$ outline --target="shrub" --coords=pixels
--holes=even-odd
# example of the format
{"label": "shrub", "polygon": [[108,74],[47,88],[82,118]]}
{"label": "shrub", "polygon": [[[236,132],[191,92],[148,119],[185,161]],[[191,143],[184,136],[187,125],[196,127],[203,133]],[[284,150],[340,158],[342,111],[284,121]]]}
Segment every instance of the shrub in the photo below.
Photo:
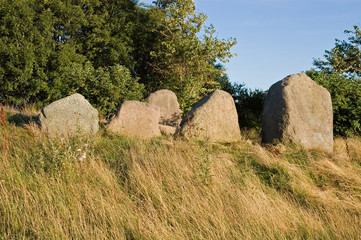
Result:
{"label": "shrub", "polygon": [[221,81],[220,89],[229,92],[233,96],[237,110],[240,128],[248,128],[246,129],[254,128],[260,130],[262,126],[262,114],[264,101],[266,96],[267,92],[259,89],[251,90],[253,89],[245,88],[245,84],[230,84],[229,81]]}
{"label": "shrub", "polygon": [[314,70],[311,70],[306,72],[313,80],[324,87],[330,92],[332,100],[334,117],[333,124],[334,122],[334,135],[345,136],[361,135],[361,80],[341,74],[334,73],[328,74]]}
{"label": "shrub", "polygon": [[138,83],[138,78],[132,77],[130,71],[125,66],[118,65],[107,67],[100,67],[96,69],[94,67],[90,62],[86,62],[83,64],[75,64],[58,73],[59,77],[54,81],[53,86],[49,91],[47,100],[42,102],[43,104],[47,104],[57,99],[65,97],[74,93],[80,93],[95,107],[100,111],[103,116],[107,116],[115,112],[122,102],[126,100],[139,100],[143,98],[144,88],[143,84]]}

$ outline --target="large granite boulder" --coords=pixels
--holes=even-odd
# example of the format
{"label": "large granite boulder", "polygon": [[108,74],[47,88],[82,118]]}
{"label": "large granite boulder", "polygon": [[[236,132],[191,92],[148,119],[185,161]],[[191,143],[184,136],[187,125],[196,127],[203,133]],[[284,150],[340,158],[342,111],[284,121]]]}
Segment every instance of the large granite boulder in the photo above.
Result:
{"label": "large granite boulder", "polygon": [[300,73],[289,76],[271,86],[269,90],[264,104],[262,125],[262,139],[264,143],[274,143],[278,141],[285,142],[293,142],[301,145],[307,149],[316,149],[330,153],[333,151],[333,113],[330,93],[324,88],[317,84],[304,73]]}
{"label": "large granite boulder", "polygon": [[96,134],[99,129],[99,121],[98,112],[81,94],[77,94],[77,93],[72,95],[56,101],[44,107],[43,108],[39,116],[40,123],[43,131],[53,136],[71,136],[80,134],[87,135],[92,135]]}
{"label": "large granite boulder", "polygon": [[158,107],[147,103],[135,101],[125,101],[121,106],[116,115],[110,122],[107,129],[113,132],[118,133],[132,137],[143,138],[150,138],[162,135],[161,134],[158,123],[160,116],[160,111]]}
{"label": "large granite boulder", "polygon": [[232,142],[239,141],[241,137],[238,120],[238,117],[234,101],[230,94],[221,90],[216,90],[202,99],[186,114],[181,123],[180,135],[186,138],[186,139],[193,138],[215,142]]}
{"label": "large granite boulder", "polygon": [[179,107],[179,103],[178,103],[176,94],[169,90],[163,89],[155,92],[151,94],[150,95],[147,100],[149,104],[151,104],[159,107],[160,111],[160,117],[159,124],[176,127],[178,126],[181,120],[181,116],[182,112]]}

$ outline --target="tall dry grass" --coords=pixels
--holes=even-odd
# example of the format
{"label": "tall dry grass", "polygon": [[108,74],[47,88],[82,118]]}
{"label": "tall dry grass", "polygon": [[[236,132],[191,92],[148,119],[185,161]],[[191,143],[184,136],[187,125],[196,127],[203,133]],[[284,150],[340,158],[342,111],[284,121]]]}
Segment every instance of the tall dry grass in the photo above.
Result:
{"label": "tall dry grass", "polygon": [[[336,139],[333,156],[314,151],[308,151],[293,145],[262,146],[255,141],[246,140],[233,144],[212,144],[204,142],[187,142],[163,138],[146,141],[126,138],[103,131],[93,140],[80,137],[67,139],[49,139],[41,134],[36,124],[28,122],[22,126],[11,120],[7,125],[9,151],[8,158],[9,165],[0,164],[0,236],[5,239],[39,238],[44,239],[361,239],[361,138]],[[80,162],[78,148],[84,151],[83,144],[88,144],[86,160]],[[7,119],[13,119],[15,112],[8,112]],[[3,164],[5,159],[2,151],[0,160]]]}

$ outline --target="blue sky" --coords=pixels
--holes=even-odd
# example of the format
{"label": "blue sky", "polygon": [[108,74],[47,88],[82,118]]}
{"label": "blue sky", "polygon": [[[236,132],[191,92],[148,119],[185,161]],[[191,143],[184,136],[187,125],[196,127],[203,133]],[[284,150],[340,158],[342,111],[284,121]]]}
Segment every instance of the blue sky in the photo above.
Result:
{"label": "blue sky", "polygon": [[[237,44],[232,50],[239,55],[232,58],[225,66],[231,82],[245,83],[247,87],[267,90],[272,84],[290,74],[301,72],[312,68],[313,59],[323,57],[324,51],[333,48],[336,38],[343,40],[347,38],[343,30],[353,29],[353,25],[361,25],[361,0],[194,0],[197,10],[204,13],[209,17],[205,25],[214,24],[219,39],[233,37],[237,39]],[[152,0],[140,0],[138,1],[151,4]]]}

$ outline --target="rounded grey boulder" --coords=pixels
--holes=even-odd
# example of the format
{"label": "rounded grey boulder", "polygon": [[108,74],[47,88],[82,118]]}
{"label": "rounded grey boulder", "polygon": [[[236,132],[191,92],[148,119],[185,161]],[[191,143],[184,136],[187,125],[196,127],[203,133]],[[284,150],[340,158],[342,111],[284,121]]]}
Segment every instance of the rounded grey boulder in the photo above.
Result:
{"label": "rounded grey boulder", "polygon": [[179,125],[181,118],[182,111],[180,110],[179,105],[176,94],[169,90],[163,89],[155,92],[149,95],[147,99],[148,103],[159,107],[160,111],[160,119],[159,124],[176,127]]}
{"label": "rounded grey boulder", "polygon": [[307,149],[315,149],[327,152],[332,154],[333,148],[333,113],[330,93],[324,88],[316,83],[304,73],[300,73],[289,76],[271,86],[269,90],[264,104],[262,124],[262,141],[265,143],[274,143],[278,141],[285,142],[290,141],[301,145]]}
{"label": "rounded grey boulder", "polygon": [[150,138],[162,135],[161,134],[158,123],[160,116],[160,112],[159,108],[155,106],[148,103],[141,102],[135,101],[125,101],[121,106],[118,111],[114,118],[112,119],[107,127],[107,129],[113,132],[123,134],[131,137],[144,138]]}
{"label": "rounded grey boulder", "polygon": [[240,127],[239,129],[238,117],[234,101],[230,94],[221,90],[216,90],[202,99],[186,114],[181,123],[180,135],[187,139],[192,138],[214,142],[233,142],[241,140]]}
{"label": "rounded grey boulder", "polygon": [[69,136],[78,134],[91,135],[96,134],[99,129],[99,122],[98,111],[80,94],[77,93],[72,95],[56,101],[44,107],[43,108],[39,116],[40,123],[43,131],[53,136]]}

